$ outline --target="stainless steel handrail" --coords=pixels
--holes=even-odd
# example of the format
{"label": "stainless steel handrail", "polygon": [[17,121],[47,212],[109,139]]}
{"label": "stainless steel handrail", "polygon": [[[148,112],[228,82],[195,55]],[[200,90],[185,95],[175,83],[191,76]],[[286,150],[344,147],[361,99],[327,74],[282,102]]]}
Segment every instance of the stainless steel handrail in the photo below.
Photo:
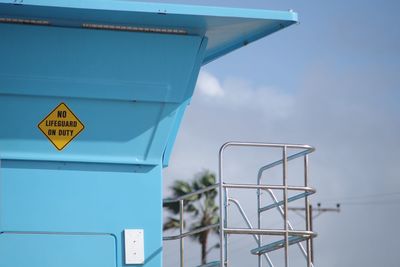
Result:
{"label": "stainless steel handrail", "polygon": [[177,202],[181,200],[185,200],[193,196],[201,194],[216,188],[218,188],[219,184],[217,183],[212,185],[196,191],[189,193],[186,194],[175,198],[167,198],[163,200],[164,205],[165,204],[170,203]]}
{"label": "stainless steel handrail", "polygon": [[188,232],[184,232],[184,220],[183,216],[184,210],[183,211],[184,205],[184,201],[188,199],[193,196],[201,194],[212,190],[220,186],[218,184],[213,184],[213,185],[197,190],[175,198],[168,198],[163,200],[163,203],[166,204],[177,202],[179,202],[179,235],[167,236],[163,236],[163,241],[180,240],[180,267],[184,267],[184,238],[195,234],[215,228],[219,227],[219,223],[205,226]]}
{"label": "stainless steel handrail", "polygon": [[[290,161],[298,158],[309,154],[315,151],[315,148],[308,146],[309,147],[305,150],[287,157],[287,161]],[[278,166],[283,163],[283,160],[279,160],[264,166],[259,169],[259,173],[271,168]],[[300,149],[301,147],[295,147]],[[306,148],[307,147],[302,147],[304,148]],[[289,148],[288,145],[287,148]]]}
{"label": "stainless steel handrail", "polygon": [[[273,200],[276,204],[279,202],[277,198],[271,189],[268,189],[264,191],[266,191],[268,192]],[[308,255],[306,251],[301,243],[296,244],[298,245],[303,255],[306,259],[308,259],[307,255]],[[281,206],[278,206],[276,207],[282,216],[283,218],[284,216],[284,212]],[[288,226],[290,230],[292,230],[294,229],[289,220],[288,222]],[[311,267],[314,267],[313,263],[310,263]],[[306,227],[307,229],[307,226]]]}
{"label": "stainless steel handrail", "polygon": [[[288,267],[288,258],[289,236],[306,237],[307,245],[307,252],[301,243],[298,243],[302,253],[307,259],[308,267],[314,267],[310,255],[312,251],[312,246],[310,240],[317,235],[310,228],[310,210],[306,208],[306,230],[295,230],[288,219],[288,191],[303,191],[306,205],[308,204],[308,193],[313,194],[316,190],[308,186],[308,154],[312,153],[316,149],[308,145],[288,144],[267,143],[245,142],[228,142],[223,145],[219,152],[219,179],[218,183],[178,197],[164,199],[164,204],[179,202],[179,234],[170,236],[163,237],[163,241],[174,240],[180,240],[180,266],[183,267],[184,263],[184,238],[195,234],[215,228],[220,228],[220,261],[221,267],[228,267],[228,235],[233,234],[252,235],[260,249],[262,240],[262,236],[267,235],[280,236],[284,236],[285,262],[285,266]],[[236,146],[241,147],[247,146],[254,147],[265,147],[278,148],[282,149],[282,159],[263,166],[259,170],[257,176],[257,184],[249,184],[225,183],[223,166],[224,160],[223,154],[227,148]],[[196,195],[212,190],[218,188],[219,194],[220,219],[219,223],[206,226],[186,232],[184,232],[184,201]],[[260,194],[261,190],[269,192],[276,206],[284,220],[284,225],[283,229],[261,229],[261,218],[260,207],[261,203]],[[228,196],[228,189],[253,189],[257,190],[258,209],[258,228],[254,228],[239,202],[239,201]],[[298,186],[288,185],[287,168],[288,162],[304,156],[304,186]],[[261,184],[261,177],[265,171],[279,165],[283,166],[282,172],[283,180],[283,185],[271,185]],[[234,228],[228,227],[228,203],[234,203],[242,216],[248,228]],[[267,253],[259,253],[258,267],[261,267],[261,255],[263,255],[270,267],[274,266]],[[283,190],[283,200],[279,202],[272,190]],[[288,156],[288,149],[302,149],[302,151]]]}
{"label": "stainless steel handrail", "polygon": [[[306,221],[306,231],[295,231],[289,229],[288,210],[288,190],[295,190],[315,193],[315,189],[311,188],[307,186],[307,169],[305,172],[305,186],[288,186],[287,168],[288,162],[297,158],[304,157],[306,162],[307,156],[316,149],[310,145],[287,144],[267,143],[245,142],[227,142],[221,148],[219,152],[219,188],[220,194],[219,198],[220,206],[220,227],[221,231],[220,240],[221,247],[220,254],[220,260],[224,263],[223,267],[228,265],[227,257],[228,243],[228,239],[227,234],[258,234],[258,246],[261,247],[262,235],[284,235],[285,240],[284,244],[285,254],[285,267],[288,267],[288,258],[289,236],[298,235],[307,236],[307,262],[309,267],[313,267],[310,257],[310,244],[309,240],[316,235],[310,229],[310,220],[309,211],[307,208]],[[241,184],[225,184],[224,179],[223,164],[224,160],[223,155],[226,149],[233,146],[242,147],[269,147],[282,149],[282,159],[271,163],[261,167],[258,173],[257,185]],[[227,202],[229,198],[228,193],[228,188],[257,189],[258,207],[257,206],[258,218],[258,229],[235,229],[227,227]],[[261,229],[261,222],[260,211],[261,205],[260,194],[260,190],[270,190],[275,189],[283,190],[284,230],[277,230]],[[283,166],[282,172],[283,180],[283,185],[262,185],[260,182],[262,174],[264,171],[280,165]],[[288,149],[302,149],[303,151],[288,156]],[[258,266],[261,267],[261,255],[259,255]],[[308,195],[305,193],[305,203],[308,204]],[[304,165],[306,169],[307,164]]]}
{"label": "stainless steel handrail", "polygon": [[163,237],[163,240],[166,241],[175,240],[189,236],[202,232],[208,230],[219,227],[219,223],[215,223],[217,224],[213,224],[199,228],[196,229],[188,232],[186,232],[182,234],[171,236],[167,236]]}
{"label": "stainless steel handrail", "polygon": [[257,229],[237,228],[225,228],[222,230],[228,234],[251,235],[255,234],[258,235],[266,235],[281,236],[285,236],[287,232],[288,236],[314,237],[316,236],[315,232],[303,230],[305,231],[299,230],[287,230],[267,229]]}
{"label": "stainless steel handrail", "polygon": [[221,187],[228,188],[247,189],[271,189],[284,190],[286,187],[288,190],[299,191],[304,191],[314,193],[316,192],[316,189],[310,187],[294,186],[289,186],[271,185],[262,185],[246,184],[228,183],[230,184],[224,183]]}
{"label": "stainless steel handrail", "polygon": [[[233,198],[228,198],[228,202],[234,203],[235,204],[247,225],[250,229],[254,229],[244,210],[241,205],[239,201]],[[270,267],[274,267],[274,266],[270,258],[267,253],[265,253],[263,254],[266,260]],[[258,236],[254,234],[252,235],[258,245],[259,240]]]}
{"label": "stainless steel handrail", "polygon": [[[257,185],[261,185],[261,180],[263,173],[267,170],[279,165],[283,164],[283,175],[284,185],[286,185],[287,167],[288,162],[297,158],[304,157],[304,187],[308,187],[308,154],[309,154],[315,151],[315,148],[307,145],[300,145],[295,148],[304,149],[305,150],[287,157],[287,149],[289,146],[282,146],[283,152],[282,159],[266,165],[261,167],[258,172],[257,179]],[[290,190],[289,187],[285,186],[284,195],[284,209],[280,206],[277,207],[283,217],[285,224],[284,226],[287,231],[288,228],[293,229],[288,219],[288,199],[287,190]],[[269,192],[275,203],[279,203],[272,191],[273,188],[260,188],[257,193],[258,224],[258,228],[262,227],[261,226],[261,206],[260,189],[264,190]],[[301,251],[306,258],[308,267],[314,267],[311,257],[312,251],[311,239],[307,239],[307,252],[305,252],[304,248],[301,243],[298,243]],[[305,195],[306,215],[306,229],[311,231],[310,224],[311,219],[309,207],[308,195]],[[288,266],[288,248],[289,244],[288,235],[285,235],[285,266]],[[259,256],[259,267],[261,267],[261,261]],[[261,236],[259,236],[259,242],[261,245]],[[308,191],[311,193],[315,193],[315,189],[314,191]]]}

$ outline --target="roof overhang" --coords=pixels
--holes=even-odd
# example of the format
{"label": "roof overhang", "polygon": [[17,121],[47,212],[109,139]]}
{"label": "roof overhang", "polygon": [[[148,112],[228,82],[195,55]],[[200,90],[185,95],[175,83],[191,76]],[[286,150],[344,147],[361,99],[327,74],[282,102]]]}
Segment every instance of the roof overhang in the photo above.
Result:
{"label": "roof overhang", "polygon": [[208,38],[208,43],[203,64],[210,62],[230,52],[297,22],[297,13],[290,11],[275,11],[229,8],[168,4],[156,3],[146,3],[127,1],[105,0],[100,1],[64,0],[0,0],[0,20],[11,19],[12,22],[39,24],[62,27],[87,27],[110,30],[124,30],[158,32],[168,34],[177,34],[200,35]]}

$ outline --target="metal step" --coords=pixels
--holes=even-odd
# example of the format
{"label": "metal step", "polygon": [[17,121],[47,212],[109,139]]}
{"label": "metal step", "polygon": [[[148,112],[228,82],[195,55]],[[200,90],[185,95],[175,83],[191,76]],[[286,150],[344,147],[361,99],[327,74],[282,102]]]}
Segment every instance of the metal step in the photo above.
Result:
{"label": "metal step", "polygon": [[[288,198],[288,202],[291,202],[305,197],[310,195],[314,193],[315,192],[303,192],[305,193],[301,193]],[[279,202],[263,207],[259,209],[259,212],[263,212],[271,209],[276,207],[284,205],[284,201],[279,201]]]}
{"label": "metal step", "polygon": [[220,265],[220,261],[212,261],[214,262],[207,263],[203,265],[197,266],[198,267],[219,267]]}
{"label": "metal step", "polygon": [[[257,248],[251,250],[251,253],[255,255],[260,255],[279,249],[284,247],[285,245],[285,240],[283,239]],[[307,240],[308,237],[300,237],[294,236],[296,237],[289,237],[289,245],[291,245]]]}

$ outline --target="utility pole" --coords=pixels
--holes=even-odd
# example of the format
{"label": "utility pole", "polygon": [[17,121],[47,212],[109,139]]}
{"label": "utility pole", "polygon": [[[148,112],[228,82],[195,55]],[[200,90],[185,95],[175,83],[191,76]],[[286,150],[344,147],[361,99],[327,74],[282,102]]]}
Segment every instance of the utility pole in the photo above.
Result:
{"label": "utility pole", "polygon": [[[313,208],[311,204],[309,204],[310,219],[310,231],[313,232]],[[310,240],[311,246],[311,262],[314,263],[314,249],[313,238],[312,236]]]}
{"label": "utility pole", "polygon": [[[309,203],[310,217],[312,218],[310,221],[310,230],[313,231],[313,219],[319,217],[322,213],[327,212],[340,212],[340,203],[337,203],[335,208],[323,208],[321,207],[321,203],[317,203],[317,207],[315,208],[310,204]],[[307,210],[303,207],[289,207],[288,210],[294,211],[296,214],[302,217],[306,217],[301,213],[300,214],[301,211],[305,212]],[[311,260],[313,264],[314,262],[314,250],[312,248],[311,252]],[[315,247],[313,245],[313,238],[311,238],[311,248]],[[315,210],[318,214],[312,215]]]}

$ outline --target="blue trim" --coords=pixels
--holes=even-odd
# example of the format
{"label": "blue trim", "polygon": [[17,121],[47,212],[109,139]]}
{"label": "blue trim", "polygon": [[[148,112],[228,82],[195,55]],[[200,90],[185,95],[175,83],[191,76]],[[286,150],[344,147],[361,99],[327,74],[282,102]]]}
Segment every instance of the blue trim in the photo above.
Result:
{"label": "blue trim", "polygon": [[0,17],[49,20],[51,26],[71,27],[80,28],[84,23],[95,24],[117,25],[156,28],[171,28],[184,31],[191,35],[205,36],[209,40],[204,59],[203,65],[208,63],[234,50],[297,22],[298,18],[297,13],[289,11],[278,11],[198,6],[155,3],[146,3],[126,1],[61,1],[27,0],[17,5],[12,1],[0,0]]}
{"label": "blue trim", "polygon": [[166,4],[162,3],[138,2],[126,1],[106,0],[98,1],[64,0],[24,0],[19,3],[8,0],[0,0],[0,3],[11,4],[17,4],[25,6],[53,7],[62,8],[73,8],[91,10],[124,11],[146,13],[155,13],[172,14],[190,16],[190,15],[201,16],[231,17],[242,18],[263,19],[286,20],[297,21],[298,18],[296,12],[284,11],[275,11],[256,9],[232,8],[191,5]]}

